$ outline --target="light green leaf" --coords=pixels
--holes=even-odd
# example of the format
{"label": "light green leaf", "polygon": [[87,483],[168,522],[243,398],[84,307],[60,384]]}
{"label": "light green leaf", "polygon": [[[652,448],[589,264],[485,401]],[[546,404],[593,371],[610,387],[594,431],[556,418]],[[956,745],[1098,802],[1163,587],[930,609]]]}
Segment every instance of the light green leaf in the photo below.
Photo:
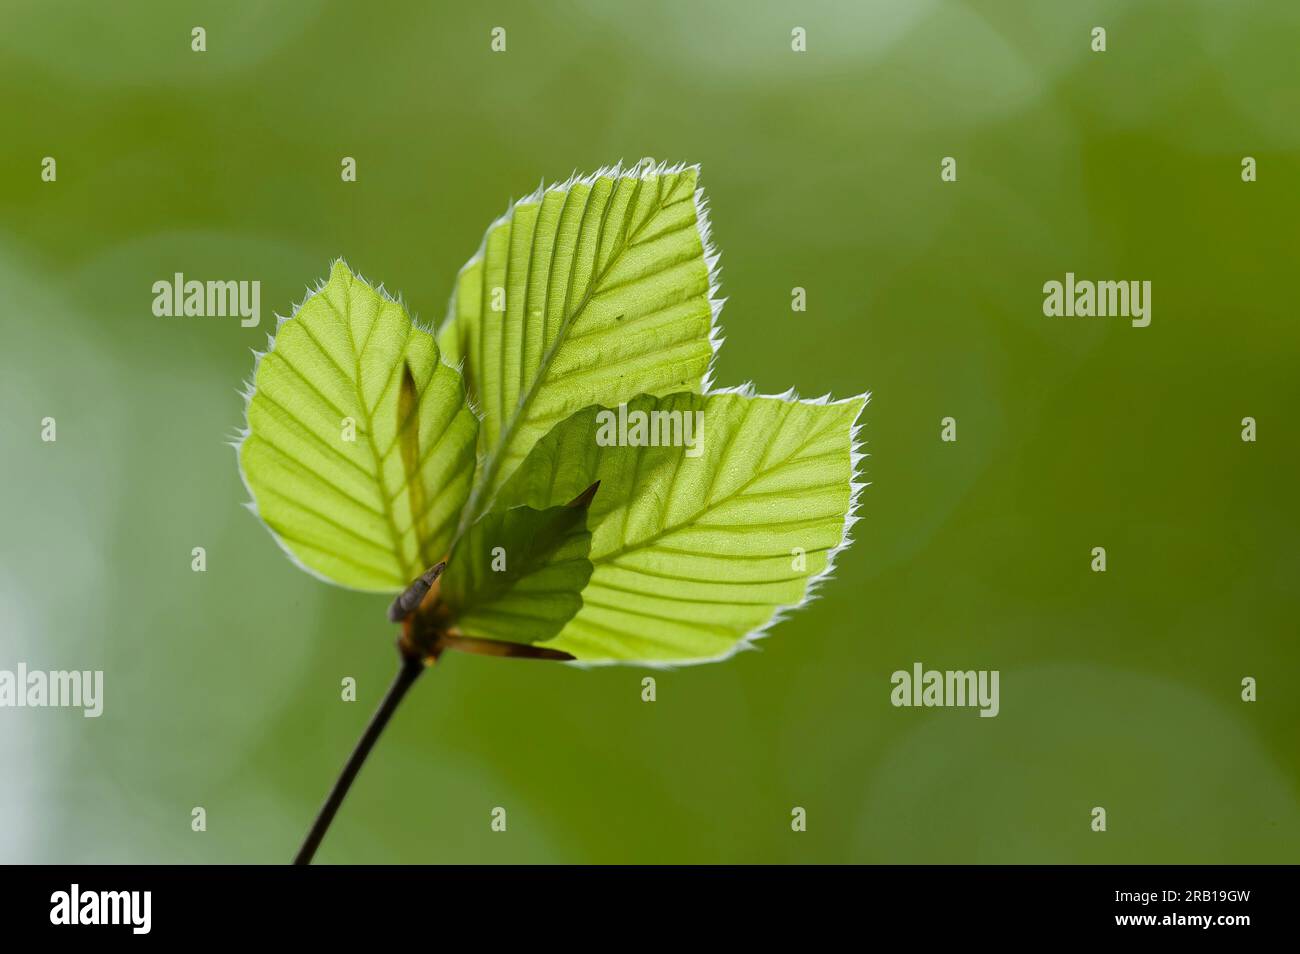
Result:
{"label": "light green leaf", "polygon": [[592,537],[585,524],[591,498],[590,494],[570,504],[538,510],[526,506],[492,511],[474,523],[456,544],[441,583],[441,599],[449,611],[457,632],[476,637],[524,643],[538,642],[555,636],[582,606],[581,593],[592,573],[592,565],[588,557]]}
{"label": "light green leaf", "polygon": [[[583,607],[548,646],[587,662],[687,663],[721,659],[761,633],[783,609],[803,603],[813,582],[831,570],[833,554],[847,542],[856,492],[854,430],[866,396],[829,404],[738,393],[635,398],[621,411],[587,408],[570,417],[539,442],[499,496],[498,505],[554,506],[597,479],[602,483],[590,511],[592,577],[583,593]],[[647,414],[647,428],[637,432],[638,412]],[[652,439],[662,446],[632,446]]]}
{"label": "light green leaf", "polygon": [[329,280],[280,325],[267,353],[259,357],[246,408],[247,428],[238,448],[241,471],[255,510],[287,552],[301,564],[332,582],[362,590],[397,591],[447,553],[473,478],[478,423],[468,405],[459,373],[442,362],[432,334],[414,325],[401,304],[357,278],[341,261],[334,263]]}
{"label": "light green leaf", "polygon": [[714,321],[722,303],[713,299],[716,257],[709,248],[706,207],[697,188],[697,166],[664,167],[644,163],[630,170],[605,170],[546,189],[515,203],[487,232],[479,252],[460,272],[440,341],[449,363],[461,363],[473,398],[483,417],[480,439],[481,471],[463,525],[487,510],[494,495],[541,437],[576,410],[591,404],[612,405],[641,393],[700,392],[715,349]]}

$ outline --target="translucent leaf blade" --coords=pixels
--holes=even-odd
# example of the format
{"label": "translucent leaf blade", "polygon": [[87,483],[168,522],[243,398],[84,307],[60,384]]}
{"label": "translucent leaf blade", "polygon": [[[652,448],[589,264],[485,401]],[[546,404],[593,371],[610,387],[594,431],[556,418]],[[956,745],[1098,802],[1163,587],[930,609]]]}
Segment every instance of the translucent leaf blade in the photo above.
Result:
{"label": "translucent leaf blade", "polygon": [[462,361],[470,390],[482,413],[482,485],[466,518],[478,516],[540,438],[572,412],[591,404],[614,404],[641,393],[658,394],[701,390],[715,349],[715,320],[722,303],[714,299],[716,258],[708,249],[708,222],[695,167],[644,166],[628,170],[607,170],[554,187],[515,203],[508,214],[489,228],[479,253],[462,269],[440,341],[451,363]]}
{"label": "translucent leaf blade", "polygon": [[846,543],[856,492],[854,430],[865,396],[831,404],[726,393],[704,396],[689,394],[636,398],[625,407],[630,425],[637,413],[662,414],[659,427],[695,414],[704,425],[698,453],[685,446],[608,445],[609,411],[591,407],[571,416],[538,444],[501,493],[500,503],[547,507],[598,478],[602,485],[590,512],[592,577],[583,593],[583,607],[549,645],[587,662],[689,663],[723,658],[760,633],[785,609],[803,603],[813,582],[830,570],[833,555]]}
{"label": "translucent leaf blade", "polygon": [[453,619],[456,632],[469,636],[530,644],[554,637],[582,606],[581,594],[593,571],[589,557],[591,535],[586,526],[590,496],[577,503],[538,510],[527,506],[491,511],[472,525],[456,544],[443,579],[440,597]]}
{"label": "translucent leaf blade", "polygon": [[[442,362],[433,336],[414,325],[402,305],[359,279],[341,261],[334,264],[328,281],[281,324],[268,352],[259,359],[246,411],[247,431],[238,448],[240,468],[258,514],[285,550],[301,565],[334,583],[362,590],[398,591],[448,549],[473,478],[478,422],[469,407],[459,373]],[[404,420],[414,423],[405,435],[400,431]]]}

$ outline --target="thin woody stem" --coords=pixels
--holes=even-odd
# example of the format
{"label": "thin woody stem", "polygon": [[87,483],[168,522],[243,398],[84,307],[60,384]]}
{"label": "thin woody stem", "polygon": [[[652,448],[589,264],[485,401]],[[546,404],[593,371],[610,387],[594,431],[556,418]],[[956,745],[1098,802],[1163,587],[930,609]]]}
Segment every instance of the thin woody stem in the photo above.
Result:
{"label": "thin woody stem", "polygon": [[[438,610],[435,585],[446,566],[445,560],[428,569],[394,600],[388,611],[389,621],[402,623],[402,634],[397,643],[401,664],[393,681],[337,779],[294,860],[295,865],[309,865],[352,784],[397,707],[423,671],[447,649],[493,656],[507,656],[551,660],[573,660],[571,655],[561,651],[506,641],[463,636],[447,631],[445,613]],[[597,481],[569,505],[587,507],[599,485]]]}
{"label": "thin woody stem", "polygon": [[295,865],[310,864],[331,823],[367,757],[401,701],[427,666],[419,656],[403,653],[399,670],[378,708],[375,712],[335,783],[294,860]]}

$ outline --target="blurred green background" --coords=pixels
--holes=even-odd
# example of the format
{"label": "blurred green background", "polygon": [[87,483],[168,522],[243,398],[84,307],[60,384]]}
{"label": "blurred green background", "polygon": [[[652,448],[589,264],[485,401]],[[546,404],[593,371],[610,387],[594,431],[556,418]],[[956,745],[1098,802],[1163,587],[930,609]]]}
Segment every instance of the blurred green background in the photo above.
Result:
{"label": "blurred green background", "polygon": [[[382,599],[334,589],[294,568],[248,511],[230,447],[253,349],[339,254],[434,322],[488,222],[539,182],[641,156],[701,162],[728,296],[717,383],[842,396],[870,389],[862,520],[824,596],[729,663],[658,673],[658,702],[641,702],[642,669],[592,670],[452,654],[414,690],[367,765],[318,856],[321,862],[1256,862],[1300,859],[1297,435],[1296,223],[1300,220],[1300,7],[1295,2],[870,0],[834,3],[132,3],[5,0],[0,65],[6,112],[0,158],[1,459],[0,668],[104,669],[105,715],[94,721],[73,710],[0,709],[0,861],[288,862],[396,666]],[[919,661],[929,668],[1001,670],[1001,714],[891,707],[889,674]],[[1043,317],[1041,284],[1065,275],[1153,281],[1152,323]],[[180,270],[189,278],[261,280],[263,322],[153,316],[151,284]],[[958,158],[958,182],[939,182],[941,157]],[[1109,572],[1090,572],[1091,547],[1108,548]],[[939,441],[941,417],[957,418],[958,442]],[[1091,807],[1107,808],[1108,832],[1089,831]],[[1242,677],[1258,679],[1259,702],[1240,701]],[[341,157],[357,158],[358,182],[340,181]],[[507,28],[507,53],[489,51],[492,27]],[[508,832],[489,830],[492,807],[508,809]],[[40,442],[42,417],[57,418],[58,442]],[[1108,29],[1108,52],[1090,51],[1092,27]],[[190,571],[193,546],[207,547],[208,572]],[[791,313],[792,287],[807,288],[808,312]],[[190,51],[191,27],[207,29],[207,53]],[[807,832],[791,832],[791,807],[807,808]],[[1245,155],[1258,159],[1258,183],[1240,180]],[[344,676],[358,680],[358,702],[339,700]],[[790,51],[792,27],[807,29],[807,53]],[[42,157],[57,158],[57,182],[40,181]],[[190,831],[192,807],[207,809],[207,832]],[[1258,442],[1239,439],[1246,415],[1258,419]]]}

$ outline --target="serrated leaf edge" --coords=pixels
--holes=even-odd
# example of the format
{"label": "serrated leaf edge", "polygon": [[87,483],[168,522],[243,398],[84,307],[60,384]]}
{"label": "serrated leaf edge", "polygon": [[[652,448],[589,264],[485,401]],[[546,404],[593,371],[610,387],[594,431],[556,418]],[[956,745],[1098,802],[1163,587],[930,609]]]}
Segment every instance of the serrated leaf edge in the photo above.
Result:
{"label": "serrated leaf edge", "polygon": [[836,406],[862,402],[849,432],[850,470],[850,495],[840,542],[827,552],[827,561],[824,569],[807,580],[802,599],[795,604],[778,605],[771,618],[761,626],[747,633],[725,652],[709,657],[679,661],[605,660],[579,660],[565,661],[565,665],[583,669],[605,668],[615,666],[635,666],[666,671],[724,661],[741,652],[761,649],[756,643],[767,636],[769,631],[797,611],[818,598],[823,584],[832,578],[838,555],[852,544],[852,528],[860,519],[858,512],[861,493],[871,482],[862,480],[861,464],[869,455],[861,449],[865,442],[859,435],[866,423],[860,420],[872,397],[870,391],[842,399],[832,399],[829,392],[817,398],[801,399],[794,388],[778,394],[759,394],[751,381],[738,386],[713,390],[700,394],[702,398],[728,394],[737,394],[748,398],[776,400],[813,406]]}
{"label": "serrated leaf edge", "polygon": [[[317,281],[315,287],[307,286],[303,299],[295,303],[288,317],[275,313],[276,322],[274,332],[267,335],[266,350],[250,349],[254,359],[251,376],[243,381],[238,393],[243,399],[244,425],[236,430],[234,437],[226,442],[235,451],[237,468],[243,487],[249,499],[242,504],[256,519],[295,566],[315,578],[336,587],[356,592],[373,593],[377,591],[345,584],[327,576],[304,563],[261,515],[242,463],[242,446],[252,433],[248,415],[256,387],[255,383],[262,359],[274,349],[277,335],[284,324],[294,319],[309,299],[323,291],[330,281],[336,266],[342,264],[356,280],[370,287],[384,300],[398,305],[416,329],[432,336],[436,345],[436,331],[432,326],[424,324],[407,306],[401,293],[394,297],[382,283],[376,284],[369,281],[340,255],[329,262],[325,278]],[[466,394],[466,403],[473,415],[481,422],[482,416]],[[461,369],[444,361],[439,347],[439,363],[454,370],[463,377]]]}
{"label": "serrated leaf edge", "polygon": [[708,392],[712,386],[714,369],[718,353],[725,340],[719,320],[726,298],[719,298],[721,269],[720,252],[713,244],[709,202],[700,183],[701,167],[699,163],[670,163],[644,158],[626,168],[622,160],[612,165],[606,165],[587,175],[579,175],[576,170],[566,179],[546,185],[545,180],[532,192],[508,203],[506,211],[491,222],[484,232],[478,248],[468,261],[458,270],[449,299],[445,316],[438,328],[439,334],[455,320],[456,292],[463,274],[483,261],[488,237],[501,225],[511,222],[517,207],[539,203],[547,193],[566,192],[576,185],[592,186],[601,178],[629,179],[651,174],[659,177],[677,174],[688,169],[696,170],[697,183],[693,198],[696,215],[696,223],[707,271],[708,285],[707,299],[711,310],[709,341],[711,352],[709,364],[702,379],[701,392]]}

